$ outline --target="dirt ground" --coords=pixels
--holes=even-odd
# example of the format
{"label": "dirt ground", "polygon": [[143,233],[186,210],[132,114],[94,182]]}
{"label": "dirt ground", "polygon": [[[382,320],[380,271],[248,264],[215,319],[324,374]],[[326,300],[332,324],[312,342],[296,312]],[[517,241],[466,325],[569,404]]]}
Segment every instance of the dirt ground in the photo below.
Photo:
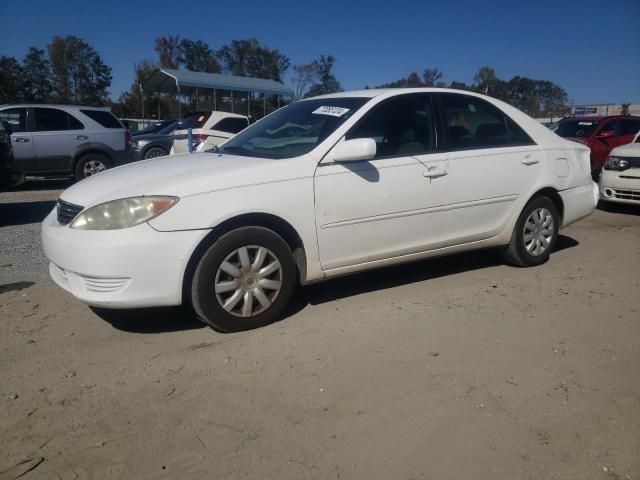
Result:
{"label": "dirt ground", "polygon": [[301,289],[287,318],[270,327],[227,336],[206,328],[180,308],[109,313],[84,306],[49,281],[37,238],[38,224],[59,191],[46,189],[0,194],[0,344],[0,478],[43,479],[220,479],[640,479],[640,209],[628,208],[602,210],[563,231],[558,250],[545,266],[523,270],[503,265],[494,252],[486,251],[438,259],[348,277]]}

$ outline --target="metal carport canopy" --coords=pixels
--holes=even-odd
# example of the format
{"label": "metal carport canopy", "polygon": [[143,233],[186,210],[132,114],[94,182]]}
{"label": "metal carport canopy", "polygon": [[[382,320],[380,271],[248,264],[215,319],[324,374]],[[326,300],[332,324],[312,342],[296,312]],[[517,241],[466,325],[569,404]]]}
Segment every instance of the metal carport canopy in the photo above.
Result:
{"label": "metal carport canopy", "polygon": [[179,92],[186,93],[186,89],[193,89],[198,88],[250,92],[287,96],[293,96],[293,91],[281,83],[273,80],[213,73],[197,72],[186,70],[170,69],[162,68],[154,71],[143,83],[143,90],[167,93]]}

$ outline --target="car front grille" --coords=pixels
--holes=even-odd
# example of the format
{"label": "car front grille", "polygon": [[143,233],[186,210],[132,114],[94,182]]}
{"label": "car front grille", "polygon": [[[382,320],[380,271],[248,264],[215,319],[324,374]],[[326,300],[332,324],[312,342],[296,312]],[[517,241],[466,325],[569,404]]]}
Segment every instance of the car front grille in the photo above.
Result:
{"label": "car front grille", "polygon": [[63,201],[64,200],[59,199],[57,205],[57,219],[60,224],[64,225],[68,224],[82,211],[84,207]]}
{"label": "car front grille", "polygon": [[640,191],[630,190],[615,189],[611,189],[613,193],[613,197],[618,199],[631,200],[640,201]]}

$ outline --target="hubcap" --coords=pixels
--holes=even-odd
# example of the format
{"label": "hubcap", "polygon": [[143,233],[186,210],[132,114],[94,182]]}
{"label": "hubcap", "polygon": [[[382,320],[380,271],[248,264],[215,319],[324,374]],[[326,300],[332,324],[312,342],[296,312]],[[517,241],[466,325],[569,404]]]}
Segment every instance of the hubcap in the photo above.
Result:
{"label": "hubcap", "polygon": [[87,177],[91,176],[106,170],[106,165],[102,161],[96,160],[92,160],[85,163],[84,168],[84,176]]}
{"label": "hubcap", "polygon": [[541,255],[547,251],[555,234],[553,216],[550,211],[545,208],[538,208],[531,213],[524,224],[523,236],[525,248],[530,255],[535,256]]}
{"label": "hubcap", "polygon": [[214,287],[217,300],[224,310],[235,316],[242,317],[251,317],[263,312],[271,306],[277,297],[282,287],[282,267],[278,259],[273,252],[264,247],[252,245],[242,247],[229,254],[220,265],[216,274]]}
{"label": "hubcap", "polygon": [[165,155],[164,152],[158,149],[152,149],[146,154],[145,158],[147,158],[147,159],[160,157]]}

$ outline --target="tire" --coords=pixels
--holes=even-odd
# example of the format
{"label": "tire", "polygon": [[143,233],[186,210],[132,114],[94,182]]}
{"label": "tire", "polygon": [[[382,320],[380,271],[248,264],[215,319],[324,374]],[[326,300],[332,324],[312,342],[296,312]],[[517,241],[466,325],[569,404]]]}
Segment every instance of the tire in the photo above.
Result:
{"label": "tire", "polygon": [[517,221],[509,244],[502,252],[503,257],[507,263],[515,266],[526,267],[541,265],[547,261],[557,242],[560,218],[554,203],[547,197],[543,196],[532,199],[524,208]]}
{"label": "tire", "polygon": [[147,159],[156,158],[168,155],[168,152],[164,149],[160,147],[151,147],[146,151],[144,155],[144,159]]}
{"label": "tire", "polygon": [[77,181],[83,180],[83,179],[101,172],[107,169],[111,168],[111,161],[106,155],[98,153],[89,153],[79,159],[76,163],[74,170],[74,176]]}
{"label": "tire", "polygon": [[191,282],[190,297],[194,311],[201,320],[221,332],[233,332],[256,328],[272,323],[278,319],[290,300],[295,288],[296,278],[296,267],[292,253],[288,245],[279,235],[264,227],[241,227],[222,236],[206,250],[198,262]]}

